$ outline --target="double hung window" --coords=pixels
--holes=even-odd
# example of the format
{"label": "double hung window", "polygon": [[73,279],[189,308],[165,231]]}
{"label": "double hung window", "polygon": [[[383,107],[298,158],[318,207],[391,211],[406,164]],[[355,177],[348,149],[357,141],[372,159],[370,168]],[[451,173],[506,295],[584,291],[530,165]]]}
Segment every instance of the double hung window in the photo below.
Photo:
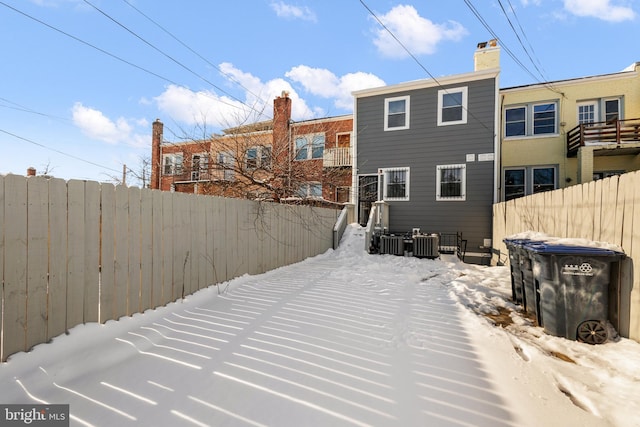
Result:
{"label": "double hung window", "polygon": [[505,201],[532,194],[553,190],[557,188],[557,168],[553,166],[528,166],[530,167],[510,168],[504,170],[504,199]]}
{"label": "double hung window", "polygon": [[322,159],[323,157],[325,142],[325,133],[318,133],[316,134],[303,135],[295,137],[295,159],[299,160]]}
{"label": "double hung window", "polygon": [[466,87],[443,89],[438,91],[438,115],[437,122],[438,126],[462,124],[467,123],[467,108],[468,88]]}
{"label": "double hung window", "polygon": [[410,96],[402,96],[400,97],[389,98],[385,99],[385,105],[384,130],[387,131],[408,129],[410,120]]}
{"label": "double hung window", "polygon": [[[558,130],[558,120],[557,101],[549,102],[514,106],[506,107],[504,114],[504,134],[505,138],[514,137],[540,136],[557,134]],[[586,110],[585,116],[589,115]]]}
{"label": "double hung window", "polygon": [[386,201],[404,201],[409,200],[410,169],[406,166],[401,168],[391,168],[381,169],[379,175],[380,185],[378,186],[382,191],[382,199]]}
{"label": "double hung window", "polygon": [[466,165],[462,164],[458,164],[454,165],[441,165],[437,166],[436,185],[436,200],[441,201],[462,201],[466,200]]}

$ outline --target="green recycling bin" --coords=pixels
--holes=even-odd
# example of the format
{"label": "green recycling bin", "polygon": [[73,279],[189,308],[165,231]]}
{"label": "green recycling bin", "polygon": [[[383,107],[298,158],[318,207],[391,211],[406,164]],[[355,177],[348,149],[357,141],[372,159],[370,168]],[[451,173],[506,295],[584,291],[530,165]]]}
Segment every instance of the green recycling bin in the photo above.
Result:
{"label": "green recycling bin", "polygon": [[533,293],[535,300],[538,323],[549,334],[592,344],[601,344],[607,340],[608,300],[612,263],[619,261],[625,256],[622,252],[596,247],[564,245],[545,242],[529,242],[523,246],[529,254],[532,262],[533,284]]}

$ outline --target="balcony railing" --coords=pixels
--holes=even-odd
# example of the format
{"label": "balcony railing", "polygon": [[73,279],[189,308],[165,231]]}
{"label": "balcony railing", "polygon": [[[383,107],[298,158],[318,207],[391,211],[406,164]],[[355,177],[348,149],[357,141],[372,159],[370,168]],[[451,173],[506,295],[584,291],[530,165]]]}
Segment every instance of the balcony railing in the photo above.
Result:
{"label": "balcony railing", "polygon": [[603,144],[616,144],[619,146],[626,143],[640,143],[640,118],[625,120],[615,120],[607,122],[598,122],[578,125],[567,133],[567,157],[575,157],[580,147],[588,145]]}
{"label": "balcony railing", "polygon": [[340,148],[325,148],[323,156],[323,167],[348,167],[352,166],[352,151],[350,147],[342,147]]}
{"label": "balcony railing", "polygon": [[231,168],[226,168],[215,166],[208,168],[200,168],[192,170],[185,168],[173,168],[165,167],[163,171],[165,176],[173,176],[173,180],[176,182],[205,181],[232,181],[234,177],[234,170]]}

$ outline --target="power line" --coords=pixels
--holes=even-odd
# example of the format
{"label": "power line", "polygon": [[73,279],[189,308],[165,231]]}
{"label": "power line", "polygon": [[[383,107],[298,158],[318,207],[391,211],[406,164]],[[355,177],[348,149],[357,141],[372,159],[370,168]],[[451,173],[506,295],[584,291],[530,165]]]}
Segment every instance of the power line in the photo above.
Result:
{"label": "power line", "polygon": [[[105,50],[62,30],[51,25],[8,4],[0,0],[0,4],[27,18],[32,20],[50,29],[74,40],[84,45],[92,48],[110,57],[137,69],[175,86],[190,90],[189,88],[174,81],[155,72],[133,63],[110,52]],[[219,98],[213,96],[207,92],[203,92],[204,95],[222,104],[229,106],[233,108],[240,109],[239,105],[232,104],[224,101]],[[248,106],[241,102],[239,102],[243,105],[255,111],[257,111],[252,107]]]}
{"label": "power line", "polygon": [[[542,65],[534,50],[534,49],[526,34],[523,27],[522,26],[515,9],[512,4],[511,0],[507,0],[511,11],[515,18],[519,28],[530,49],[532,54],[535,58],[539,66],[542,67]],[[540,74],[546,79],[544,80],[549,80],[548,78],[544,77],[544,73],[542,71],[544,71],[543,69]]]}
{"label": "power line", "polygon": [[37,115],[50,118],[59,121],[63,121],[69,123],[70,119],[64,117],[56,116],[45,113],[40,112],[27,107],[2,97],[0,97],[0,101],[4,101],[4,102],[13,105],[2,105],[2,107],[7,108],[13,109],[19,111],[26,112]]}
{"label": "power line", "polygon": [[265,103],[260,96],[254,93],[243,85],[231,75],[225,72],[217,65],[209,61],[209,60],[193,49],[153,19],[137,8],[133,5],[127,0],[121,0],[133,9],[176,41],[192,53],[205,62],[209,65],[217,70],[227,78],[247,92],[255,97]]}
{"label": "power line", "polygon": [[[498,0],[501,9],[511,28],[515,35],[520,45],[523,49],[525,53],[543,80],[547,80],[542,72],[534,60],[532,55],[524,44],[519,34],[511,20],[502,2],[502,0]],[[512,12],[516,18],[515,11],[512,6],[510,2],[509,2]],[[524,31],[521,26],[519,27],[524,36]]]}
{"label": "power line", "polygon": [[[438,80],[417,58],[397,37],[367,5],[364,0],[360,0],[360,2],[374,18],[391,36],[409,55],[426,73],[436,84],[439,87],[449,94],[447,90]],[[494,136],[495,136],[497,130],[493,130],[486,126],[484,122],[480,120],[466,107],[462,104],[462,108],[483,127],[487,130]]]}
{"label": "power line", "polygon": [[43,148],[57,153],[71,158],[85,163],[105,169],[114,172],[121,173],[121,171],[99,164],[65,152],[54,148],[49,147],[41,143],[32,140],[25,137],[20,136],[0,128],[0,132],[11,136],[15,138]]}
{"label": "power line", "polygon": [[258,114],[264,115],[264,112],[258,111],[253,107],[244,103],[244,102],[228,92],[213,83],[200,74],[193,70],[159,48],[108,14],[104,11],[93,4],[88,0],[82,0],[87,4],[111,21],[135,37],[154,50],[170,60],[177,65],[216,89],[221,92],[227,95],[232,99],[243,105]]}

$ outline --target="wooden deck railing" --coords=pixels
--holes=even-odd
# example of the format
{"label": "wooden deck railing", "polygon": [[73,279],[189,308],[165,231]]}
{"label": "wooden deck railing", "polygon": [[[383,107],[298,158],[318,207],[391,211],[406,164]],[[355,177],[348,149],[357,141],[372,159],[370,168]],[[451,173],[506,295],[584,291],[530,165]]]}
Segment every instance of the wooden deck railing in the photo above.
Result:
{"label": "wooden deck railing", "polygon": [[572,129],[567,134],[567,157],[576,157],[579,148],[586,145],[598,143],[611,144],[640,143],[640,118],[625,120],[617,120],[606,122],[597,122],[579,125]]}

